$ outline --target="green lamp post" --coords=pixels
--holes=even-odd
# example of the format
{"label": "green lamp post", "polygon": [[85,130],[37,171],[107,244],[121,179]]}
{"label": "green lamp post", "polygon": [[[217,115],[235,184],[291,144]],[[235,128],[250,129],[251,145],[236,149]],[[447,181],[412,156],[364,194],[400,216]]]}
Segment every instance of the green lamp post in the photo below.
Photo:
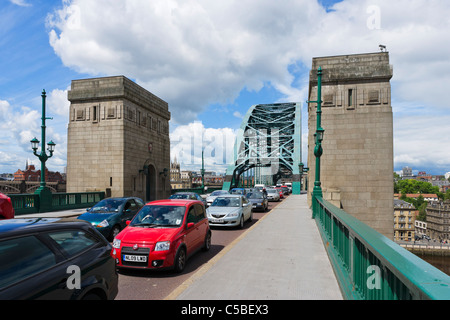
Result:
{"label": "green lamp post", "polygon": [[[46,187],[45,174],[45,165],[47,160],[52,157],[55,149],[56,144],[52,141],[47,144],[48,146],[49,155],[48,156],[45,150],[46,134],[46,129],[45,120],[53,118],[46,118],[45,108],[46,108],[45,101],[46,103],[46,93],[44,89],[41,96],[42,98],[42,113],[41,138],[41,142],[35,138],[30,141],[32,146],[33,154],[38,157],[41,163],[40,183],[40,187],[36,190],[35,194],[38,194],[40,198],[40,211],[44,212],[51,208],[52,201],[51,197],[51,193],[50,189]],[[40,154],[37,153],[39,143],[41,143],[41,149]]]}
{"label": "green lamp post", "polygon": [[201,185],[202,190],[202,194],[206,193],[205,192],[204,175],[205,175],[204,162],[204,150],[202,150],[202,167],[200,171],[202,178],[202,187]]}
{"label": "green lamp post", "polygon": [[317,116],[316,133],[314,134],[315,140],[315,146],[314,150],[315,160],[315,179],[314,186],[312,194],[313,202],[313,219],[317,211],[315,197],[323,197],[320,178],[320,158],[323,152],[322,144],[324,132],[324,130],[321,126],[321,116],[322,112],[321,107],[322,100],[321,102],[322,68],[319,66],[317,74],[318,78],[317,101],[307,101],[310,103],[317,103],[317,110],[316,112]]}

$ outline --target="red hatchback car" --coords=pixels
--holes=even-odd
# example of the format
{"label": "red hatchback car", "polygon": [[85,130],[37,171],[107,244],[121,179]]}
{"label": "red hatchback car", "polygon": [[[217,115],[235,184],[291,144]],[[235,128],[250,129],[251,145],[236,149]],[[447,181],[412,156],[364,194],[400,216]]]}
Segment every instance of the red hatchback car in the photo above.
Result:
{"label": "red hatchback car", "polygon": [[0,220],[5,219],[10,219],[14,218],[15,214],[15,212],[10,198],[2,193],[0,193]]}
{"label": "red hatchback car", "polygon": [[117,267],[122,268],[149,269],[172,268],[177,272],[183,271],[188,257],[200,249],[209,250],[211,245],[211,232],[203,203],[195,200],[168,199],[170,200],[160,200],[147,203],[135,216],[132,220],[127,222],[128,226],[115,237],[113,244],[112,254],[116,261]]}

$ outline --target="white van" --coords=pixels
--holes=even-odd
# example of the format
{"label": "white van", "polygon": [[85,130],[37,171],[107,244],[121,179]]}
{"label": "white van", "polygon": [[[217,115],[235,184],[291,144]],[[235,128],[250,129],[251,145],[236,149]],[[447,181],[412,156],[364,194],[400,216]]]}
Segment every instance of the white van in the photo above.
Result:
{"label": "white van", "polygon": [[287,186],[290,193],[292,193],[292,183],[285,183],[285,186]]}

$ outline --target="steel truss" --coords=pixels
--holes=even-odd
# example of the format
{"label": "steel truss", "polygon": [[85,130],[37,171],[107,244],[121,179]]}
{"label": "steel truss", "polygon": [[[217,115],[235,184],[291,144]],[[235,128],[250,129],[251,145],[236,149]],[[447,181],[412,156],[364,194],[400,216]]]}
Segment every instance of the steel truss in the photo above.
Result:
{"label": "steel truss", "polygon": [[[227,190],[238,186],[242,175],[253,168],[259,168],[264,176],[263,180],[269,184],[274,184],[281,178],[291,178],[293,182],[293,193],[300,194],[300,183],[299,164],[301,161],[301,106],[297,103],[279,103],[277,104],[265,104],[255,105],[250,108],[243,120],[235,141],[234,152],[234,162],[228,167],[223,188]],[[255,177],[253,169],[251,176]]]}

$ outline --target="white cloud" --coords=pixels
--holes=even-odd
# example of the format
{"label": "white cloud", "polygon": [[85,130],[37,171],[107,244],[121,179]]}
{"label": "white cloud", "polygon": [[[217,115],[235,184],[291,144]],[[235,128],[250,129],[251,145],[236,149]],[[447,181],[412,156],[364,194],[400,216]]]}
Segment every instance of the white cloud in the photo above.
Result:
{"label": "white cloud", "polygon": [[171,153],[172,161],[176,159],[179,164],[180,162],[182,170],[197,170],[201,167],[202,161],[202,152],[203,150],[204,165],[206,170],[210,170],[218,172],[224,173],[228,165],[232,160],[236,133],[232,128],[205,128],[201,122],[196,121],[186,125],[180,125],[170,134],[171,146]]}
{"label": "white cloud", "polygon": [[49,112],[65,117],[68,119],[70,104],[67,97],[68,97],[68,89],[65,90],[55,89],[48,94],[47,95],[46,104],[48,107]]}
{"label": "white cloud", "polygon": [[12,3],[19,6],[25,7],[32,6],[32,5],[28,3],[24,0],[8,0]]}
{"label": "white cloud", "polygon": [[239,111],[235,111],[234,113],[233,111],[233,116],[237,118],[242,119],[244,117]]}

